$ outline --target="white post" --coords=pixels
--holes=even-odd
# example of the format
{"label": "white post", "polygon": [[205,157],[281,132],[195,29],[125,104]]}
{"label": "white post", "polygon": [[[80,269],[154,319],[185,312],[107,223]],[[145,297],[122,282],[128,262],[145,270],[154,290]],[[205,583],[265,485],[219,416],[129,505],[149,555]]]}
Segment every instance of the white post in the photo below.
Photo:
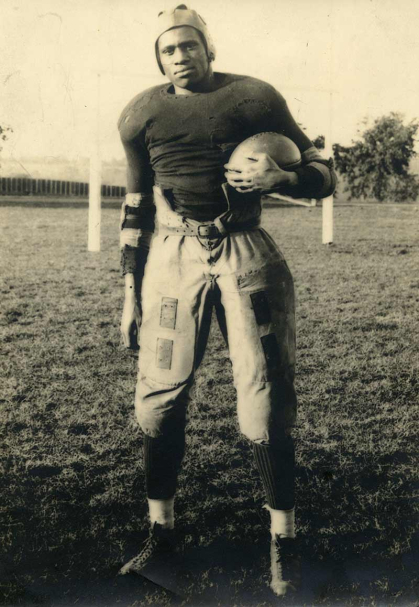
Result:
{"label": "white post", "polygon": [[[334,202],[333,195],[323,199],[322,204],[322,244],[329,244],[333,243],[333,230],[334,226],[333,213]],[[333,157],[332,138],[332,111],[333,107],[332,92],[329,93],[329,126],[328,131],[325,136],[325,154],[326,158]]]}
{"label": "white post", "polygon": [[[333,123],[333,103],[332,80],[333,58],[333,46],[334,42],[333,35],[333,0],[331,0],[330,6],[329,23],[329,94],[329,105],[328,109],[329,113],[328,127],[325,136],[325,152],[326,158],[333,158],[333,141],[332,137]],[[323,199],[322,208],[322,244],[329,244],[333,243],[333,195]]]}
{"label": "white post", "polygon": [[95,126],[95,132],[92,138],[92,143],[90,159],[89,198],[88,235],[88,251],[93,252],[100,252],[101,214],[101,168],[100,145],[100,74],[97,74],[97,100]]}
{"label": "white post", "polygon": [[322,238],[322,244],[333,244],[333,195],[323,199],[322,205],[322,217],[323,221]]}

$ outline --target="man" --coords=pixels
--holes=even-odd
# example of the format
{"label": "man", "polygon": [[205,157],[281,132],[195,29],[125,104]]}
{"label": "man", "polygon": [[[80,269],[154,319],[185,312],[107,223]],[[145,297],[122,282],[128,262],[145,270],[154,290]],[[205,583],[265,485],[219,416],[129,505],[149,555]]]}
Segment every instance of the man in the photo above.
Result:
{"label": "man", "polygon": [[[174,535],[174,499],[177,475],[184,453],[186,408],[189,389],[207,342],[211,310],[215,306],[222,331],[227,339],[237,394],[238,418],[241,431],[250,441],[263,484],[271,517],[272,590],[280,596],[297,587],[298,573],[295,567],[296,545],[294,522],[294,446],[290,431],[296,419],[296,398],[294,389],[295,339],[293,279],[281,253],[267,233],[259,227],[261,193],[280,191],[298,197],[322,198],[331,194],[336,180],[330,163],[323,159],[293,119],[282,96],[271,86],[254,78],[212,72],[215,50],[202,17],[182,4],[172,11],[159,13],[155,55],[161,71],[170,83],[154,87],[132,99],[121,115],[119,128],[128,163],[126,200],[123,206],[121,230],[122,261],[126,293],[121,325],[125,346],[132,345],[133,328],[141,326],[136,408],[137,417],[144,434],[144,462],[151,531],[143,551],[122,568],[121,573],[140,570],[157,553],[171,547]],[[268,155],[252,154],[254,161],[247,168],[225,164],[234,148],[248,137],[264,131],[280,132],[294,141],[302,153],[303,166],[294,172],[282,171]]]}

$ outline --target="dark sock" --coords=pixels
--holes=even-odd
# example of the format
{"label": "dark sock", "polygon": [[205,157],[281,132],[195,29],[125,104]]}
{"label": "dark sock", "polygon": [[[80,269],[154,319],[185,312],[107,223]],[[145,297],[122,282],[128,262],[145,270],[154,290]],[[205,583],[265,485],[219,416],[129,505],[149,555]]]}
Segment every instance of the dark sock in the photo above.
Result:
{"label": "dark sock", "polygon": [[253,451],[257,467],[261,476],[268,504],[272,508],[278,510],[288,510],[293,508],[295,503],[295,456],[294,443],[291,436],[286,436],[273,445],[266,445],[258,443],[253,443]]}
{"label": "dark sock", "polygon": [[145,435],[144,438],[144,460],[145,476],[147,497],[151,499],[168,499],[174,496],[176,488],[177,478],[181,463],[183,458],[185,445],[185,439],[184,432],[176,432],[177,436],[163,436],[155,438]]}

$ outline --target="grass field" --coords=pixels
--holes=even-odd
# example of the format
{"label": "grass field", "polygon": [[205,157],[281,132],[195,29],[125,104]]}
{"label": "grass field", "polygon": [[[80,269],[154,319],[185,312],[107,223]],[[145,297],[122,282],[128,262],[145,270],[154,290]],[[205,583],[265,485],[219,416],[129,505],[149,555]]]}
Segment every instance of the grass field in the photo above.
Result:
{"label": "grass field", "polygon": [[[132,414],[137,360],[120,346],[118,326],[123,294],[117,242],[118,210],[103,211],[103,251],[99,254],[87,253],[87,209],[44,209],[0,208],[2,231],[1,271],[2,413],[1,586],[3,605],[103,605],[278,605],[268,586],[268,520],[260,484],[247,442],[237,433],[235,398],[227,352],[215,322],[205,361],[198,372],[190,406],[186,456],[176,503],[178,525],[185,537],[186,561],[190,567],[186,598],[180,599],[146,579],[115,578],[121,563],[136,552],[147,531],[140,434]],[[321,209],[271,208],[265,210],[265,224],[285,254],[296,280],[298,336],[297,387],[300,405],[296,434],[298,459],[297,517],[304,548],[304,589],[293,605],[417,605],[419,483],[417,474],[419,366],[419,207],[337,207],[334,246],[321,245]]]}

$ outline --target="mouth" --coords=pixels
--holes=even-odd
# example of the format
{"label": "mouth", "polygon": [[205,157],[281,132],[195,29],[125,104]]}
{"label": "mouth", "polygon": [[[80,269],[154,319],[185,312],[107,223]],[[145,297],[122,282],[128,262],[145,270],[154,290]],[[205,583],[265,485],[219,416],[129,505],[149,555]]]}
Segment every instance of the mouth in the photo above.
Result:
{"label": "mouth", "polygon": [[193,67],[189,67],[181,70],[176,71],[175,74],[176,75],[180,77],[185,77],[192,73],[194,70],[194,68]]}

